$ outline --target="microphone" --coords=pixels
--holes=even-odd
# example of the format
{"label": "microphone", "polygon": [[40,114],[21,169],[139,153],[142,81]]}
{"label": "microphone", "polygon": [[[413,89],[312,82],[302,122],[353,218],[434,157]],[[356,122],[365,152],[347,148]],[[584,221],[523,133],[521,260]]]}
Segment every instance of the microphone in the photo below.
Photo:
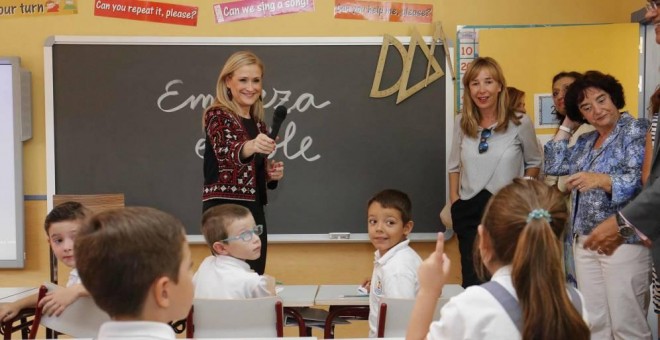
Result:
{"label": "microphone", "polygon": [[[288,110],[285,106],[281,105],[276,107],[273,116],[273,122],[271,126],[271,130],[267,137],[275,140],[278,134],[282,124],[285,119],[286,119]],[[260,161],[264,157],[268,156],[264,154],[259,153],[255,155],[256,161]]]}
{"label": "microphone", "polygon": [[273,122],[271,126],[271,131],[268,135],[271,139],[275,140],[278,134],[282,124],[285,119],[286,119],[288,110],[285,106],[279,105],[281,106],[276,107],[274,113],[273,118]]}

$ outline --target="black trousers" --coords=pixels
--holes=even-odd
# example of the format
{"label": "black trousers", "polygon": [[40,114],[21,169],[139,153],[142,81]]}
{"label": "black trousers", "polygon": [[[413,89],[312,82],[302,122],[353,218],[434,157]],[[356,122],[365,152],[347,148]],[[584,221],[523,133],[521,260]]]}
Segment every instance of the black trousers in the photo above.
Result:
{"label": "black trousers", "polygon": [[203,211],[205,211],[213,206],[230,203],[243,206],[249,209],[253,216],[257,225],[263,225],[263,233],[259,236],[261,241],[261,256],[255,260],[249,260],[245,261],[250,265],[250,268],[260,275],[264,274],[266,265],[267,247],[267,228],[264,207],[260,202],[234,200],[214,199],[203,202]]}
{"label": "black trousers", "polygon": [[460,199],[453,203],[451,207],[451,211],[453,227],[458,239],[461,259],[462,275],[462,286],[466,288],[473,285],[479,285],[483,283],[477,276],[474,265],[474,252],[478,226],[481,222],[481,219],[486,205],[492,194],[486,190],[483,190],[472,198],[467,200]]}

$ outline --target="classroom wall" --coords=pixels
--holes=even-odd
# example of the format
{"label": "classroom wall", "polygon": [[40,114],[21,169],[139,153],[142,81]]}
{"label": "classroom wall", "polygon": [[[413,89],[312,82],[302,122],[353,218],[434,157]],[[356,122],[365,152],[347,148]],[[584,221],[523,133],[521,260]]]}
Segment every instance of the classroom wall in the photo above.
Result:
{"label": "classroom wall", "polygon": [[[635,23],[624,23],[620,24],[503,29],[484,30],[480,32],[479,54],[493,57],[499,62],[506,76],[507,84],[526,92],[525,100],[527,112],[534,120],[534,94],[550,94],[552,79],[559,71],[573,71],[584,72],[588,70],[597,70],[615,76],[621,83],[625,92],[626,105],[623,110],[628,110],[633,116],[638,116],[639,47],[639,25]],[[555,134],[556,128],[537,129],[537,134]],[[543,65],[552,65],[552,67],[543,67]],[[505,40],[508,44],[500,44]]]}
{"label": "classroom wall", "polygon": [[[24,186],[26,195],[46,195],[43,46],[45,39],[52,35],[123,35],[243,37],[276,36],[380,36],[385,33],[397,36],[408,35],[412,26],[407,24],[333,19],[333,0],[315,0],[316,12],[280,16],[263,19],[221,24],[213,24],[211,5],[220,1],[198,0],[162,1],[199,6],[198,27],[190,27],[97,17],[93,16],[93,1],[78,0],[79,12],[75,15],[11,18],[0,18],[0,55],[20,56],[23,66],[32,72],[33,86],[33,138],[24,144]],[[518,0],[438,0],[418,0],[401,2],[434,4],[434,21],[442,21],[446,33],[453,41],[457,24],[474,25],[620,23],[629,21],[630,13],[644,6],[644,1],[594,0],[542,0],[538,1]],[[373,248],[368,244],[278,244],[269,246],[268,271],[288,284],[321,283],[344,283],[357,282],[369,276],[372,266]],[[0,270],[0,286],[35,285],[48,279],[48,254],[42,224],[46,211],[46,202],[40,201],[25,201],[27,251],[26,268],[19,270]],[[451,282],[460,282],[460,271],[455,240],[448,242],[448,250],[454,264]],[[203,245],[192,246],[196,264],[208,253]],[[432,250],[432,243],[413,245],[424,257]],[[430,25],[416,25],[421,34],[430,36],[433,32]],[[224,61],[218,60],[218,70]],[[207,71],[217,73],[217,69]]]}

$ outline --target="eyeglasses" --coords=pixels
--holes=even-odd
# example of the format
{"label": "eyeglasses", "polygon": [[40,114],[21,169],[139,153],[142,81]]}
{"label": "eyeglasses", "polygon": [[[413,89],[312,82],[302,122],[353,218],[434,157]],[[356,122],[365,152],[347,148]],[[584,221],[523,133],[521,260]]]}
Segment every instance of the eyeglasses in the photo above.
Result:
{"label": "eyeglasses", "polygon": [[263,226],[261,225],[256,225],[253,229],[245,231],[236,236],[226,238],[226,239],[220,241],[227,243],[231,241],[239,240],[239,239],[245,242],[248,242],[252,240],[254,234],[255,235],[261,235],[263,231]]}
{"label": "eyeglasses", "polygon": [[492,129],[483,129],[481,133],[481,136],[480,141],[478,146],[478,150],[480,154],[484,153],[488,151],[489,145],[487,141],[487,139],[491,137],[492,133]]}
{"label": "eyeglasses", "polygon": [[660,3],[660,1],[656,0],[647,0],[646,9],[649,11],[657,10],[658,8],[658,3]]}

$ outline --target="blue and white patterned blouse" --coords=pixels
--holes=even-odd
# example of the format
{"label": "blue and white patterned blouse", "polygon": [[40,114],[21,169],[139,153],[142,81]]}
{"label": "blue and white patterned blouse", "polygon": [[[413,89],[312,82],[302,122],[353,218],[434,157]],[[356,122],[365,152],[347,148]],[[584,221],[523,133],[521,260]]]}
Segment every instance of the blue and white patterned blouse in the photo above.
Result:
{"label": "blue and white patterned blouse", "polygon": [[[608,193],[601,189],[594,189],[581,193],[577,189],[573,189],[571,197],[572,215],[572,234],[587,235],[599,224],[622,208],[641,191],[641,171],[645,149],[645,139],[649,124],[646,119],[635,119],[624,111],[614,129],[606,139],[600,148],[594,149],[594,145],[599,135],[597,131],[586,133],[579,137],[574,146],[568,148],[568,139],[560,141],[550,141],[545,146],[545,173],[552,175],[570,175],[580,172],[587,172],[609,174],[612,182],[612,192]],[[625,242],[627,243],[639,243],[640,239],[636,235]]]}

